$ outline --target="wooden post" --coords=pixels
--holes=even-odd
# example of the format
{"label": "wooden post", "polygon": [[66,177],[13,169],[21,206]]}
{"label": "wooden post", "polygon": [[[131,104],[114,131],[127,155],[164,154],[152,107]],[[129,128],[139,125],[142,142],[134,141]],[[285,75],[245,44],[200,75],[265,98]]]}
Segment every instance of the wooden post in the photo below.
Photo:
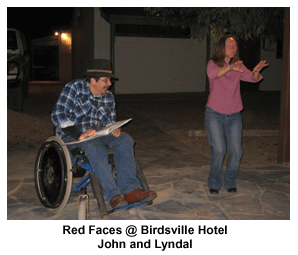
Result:
{"label": "wooden post", "polygon": [[[114,18],[112,17],[110,17],[110,62],[111,60],[112,70],[114,74],[115,72],[115,25]],[[111,92],[115,95],[115,82],[113,82],[113,84],[111,88]]]}
{"label": "wooden post", "polygon": [[[205,65],[207,69],[208,60],[209,61],[210,59],[210,50],[211,46],[210,48],[211,38],[211,33],[209,33],[208,35],[207,33],[206,46],[206,65]],[[205,96],[207,99],[210,93],[209,83],[209,79],[206,71],[206,75],[205,92]]]}
{"label": "wooden post", "polygon": [[285,164],[286,165],[290,163],[290,7],[285,8],[284,21],[284,28],[283,51],[283,57],[282,80],[281,97],[280,114],[280,124],[279,141],[277,162],[281,164]]}

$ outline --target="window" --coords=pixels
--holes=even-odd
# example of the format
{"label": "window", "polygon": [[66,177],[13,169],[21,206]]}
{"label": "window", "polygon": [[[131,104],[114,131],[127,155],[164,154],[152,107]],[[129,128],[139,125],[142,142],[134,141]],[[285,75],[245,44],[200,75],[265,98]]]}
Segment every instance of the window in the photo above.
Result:
{"label": "window", "polygon": [[11,49],[14,50],[18,49],[17,40],[15,31],[7,31],[7,49]]}

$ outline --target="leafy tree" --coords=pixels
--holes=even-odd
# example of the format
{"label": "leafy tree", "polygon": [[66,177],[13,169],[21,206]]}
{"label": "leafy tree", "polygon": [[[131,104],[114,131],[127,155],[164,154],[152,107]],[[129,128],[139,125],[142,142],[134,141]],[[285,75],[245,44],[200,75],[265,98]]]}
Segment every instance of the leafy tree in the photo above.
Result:
{"label": "leafy tree", "polygon": [[190,28],[192,37],[201,40],[212,33],[219,36],[227,32],[231,33],[241,39],[246,39],[260,37],[266,37],[271,41],[275,41],[282,38],[284,25],[284,8],[266,7],[228,7],[224,8],[216,7],[212,7],[208,8],[204,7],[156,7],[144,8],[150,16],[161,17],[163,26],[178,26],[182,28]]}

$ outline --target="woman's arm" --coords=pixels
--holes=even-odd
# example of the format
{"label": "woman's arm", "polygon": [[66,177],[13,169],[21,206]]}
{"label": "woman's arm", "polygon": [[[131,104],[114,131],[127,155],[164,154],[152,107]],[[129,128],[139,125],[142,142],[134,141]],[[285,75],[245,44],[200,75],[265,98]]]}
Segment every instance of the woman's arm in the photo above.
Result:
{"label": "woman's arm", "polygon": [[222,76],[228,72],[232,70],[235,71],[239,72],[243,72],[243,69],[242,71],[241,67],[243,64],[243,62],[242,61],[238,61],[234,63],[233,63],[230,65],[222,67],[220,67],[218,72],[217,77],[221,77]]}
{"label": "woman's arm", "polygon": [[260,61],[254,68],[253,71],[253,75],[255,79],[258,79],[259,77],[259,73],[264,67],[269,65],[265,59],[264,61]]}

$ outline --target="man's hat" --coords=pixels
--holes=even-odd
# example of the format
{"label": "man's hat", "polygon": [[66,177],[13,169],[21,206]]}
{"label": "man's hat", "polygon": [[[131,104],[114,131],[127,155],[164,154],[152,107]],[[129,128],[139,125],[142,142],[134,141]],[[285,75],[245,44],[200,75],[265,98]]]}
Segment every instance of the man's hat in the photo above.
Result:
{"label": "man's hat", "polygon": [[118,79],[118,77],[116,75],[112,73],[111,64],[109,60],[105,59],[95,59],[89,63],[88,67],[85,73],[84,74],[85,77],[91,77],[95,78],[106,77],[110,77],[114,79]]}

